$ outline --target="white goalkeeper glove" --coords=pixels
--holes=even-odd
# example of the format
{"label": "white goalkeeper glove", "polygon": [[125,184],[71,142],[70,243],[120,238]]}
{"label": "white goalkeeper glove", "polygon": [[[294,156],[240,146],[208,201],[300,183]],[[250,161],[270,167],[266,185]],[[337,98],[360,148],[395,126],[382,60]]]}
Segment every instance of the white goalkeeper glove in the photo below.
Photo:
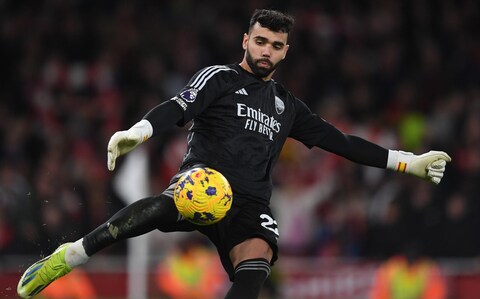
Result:
{"label": "white goalkeeper glove", "polygon": [[115,168],[115,163],[117,158],[122,155],[126,154],[151,137],[153,133],[153,128],[151,124],[148,120],[143,119],[137,123],[129,129],[124,131],[119,131],[113,134],[109,141],[107,149],[107,166],[110,171],[113,171]]}
{"label": "white goalkeeper glove", "polygon": [[389,150],[387,168],[399,172],[408,173],[429,181],[435,184],[439,184],[444,174],[446,163],[451,161],[450,156],[444,152],[440,151],[430,151],[421,155],[416,155],[409,152]]}

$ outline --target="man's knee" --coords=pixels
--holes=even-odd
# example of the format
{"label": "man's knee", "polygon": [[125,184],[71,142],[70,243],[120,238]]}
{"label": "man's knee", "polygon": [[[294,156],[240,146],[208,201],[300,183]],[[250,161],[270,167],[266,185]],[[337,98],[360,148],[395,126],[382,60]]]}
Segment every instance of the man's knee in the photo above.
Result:
{"label": "man's knee", "polygon": [[243,261],[253,259],[257,259],[259,258],[264,259],[270,262],[273,256],[273,252],[270,246],[264,239],[260,238],[252,238],[248,239],[237,245],[230,251],[230,257],[232,264],[234,268]]}

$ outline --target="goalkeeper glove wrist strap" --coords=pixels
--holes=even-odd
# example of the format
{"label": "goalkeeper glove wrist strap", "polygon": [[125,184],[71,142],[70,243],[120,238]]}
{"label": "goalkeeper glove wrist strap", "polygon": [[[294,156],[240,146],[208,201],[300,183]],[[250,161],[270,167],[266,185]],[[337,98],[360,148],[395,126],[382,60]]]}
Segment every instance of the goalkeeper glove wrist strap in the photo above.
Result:
{"label": "goalkeeper glove wrist strap", "polygon": [[387,167],[385,168],[392,170],[403,173],[406,172],[408,164],[410,163],[412,159],[415,155],[413,153],[395,150],[389,150],[387,163]]}
{"label": "goalkeeper glove wrist strap", "polygon": [[144,142],[148,139],[153,135],[153,128],[151,124],[148,120],[144,119],[142,119],[142,120],[138,122],[129,129],[130,132],[140,135],[142,138],[142,142]]}

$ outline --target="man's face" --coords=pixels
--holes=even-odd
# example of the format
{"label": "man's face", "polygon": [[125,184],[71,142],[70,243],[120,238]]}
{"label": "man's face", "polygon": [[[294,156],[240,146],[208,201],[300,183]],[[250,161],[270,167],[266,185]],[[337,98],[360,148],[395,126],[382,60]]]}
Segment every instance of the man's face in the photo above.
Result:
{"label": "man's face", "polygon": [[274,32],[262,26],[257,22],[253,27],[249,34],[244,34],[243,47],[245,51],[245,59],[252,72],[259,77],[266,79],[270,79],[274,71],[278,66],[281,61],[285,58],[288,48],[287,41],[288,33]]}

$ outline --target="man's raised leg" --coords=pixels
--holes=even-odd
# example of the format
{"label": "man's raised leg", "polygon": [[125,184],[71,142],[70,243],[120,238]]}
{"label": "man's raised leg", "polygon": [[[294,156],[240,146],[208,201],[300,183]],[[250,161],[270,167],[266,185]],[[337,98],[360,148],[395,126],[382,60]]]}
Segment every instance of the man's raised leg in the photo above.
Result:
{"label": "man's raised leg", "polygon": [[30,298],[37,294],[57,279],[69,273],[73,268],[82,264],[86,263],[91,256],[100,250],[118,241],[137,236],[147,233],[157,228],[177,221],[178,213],[171,198],[161,194],[160,196],[150,197],[135,202],[119,211],[106,222],[88,234],[83,238],[72,243],[66,243],[57,248],[52,254],[36,262],[25,271],[20,280],[17,287],[17,293],[22,298]]}

